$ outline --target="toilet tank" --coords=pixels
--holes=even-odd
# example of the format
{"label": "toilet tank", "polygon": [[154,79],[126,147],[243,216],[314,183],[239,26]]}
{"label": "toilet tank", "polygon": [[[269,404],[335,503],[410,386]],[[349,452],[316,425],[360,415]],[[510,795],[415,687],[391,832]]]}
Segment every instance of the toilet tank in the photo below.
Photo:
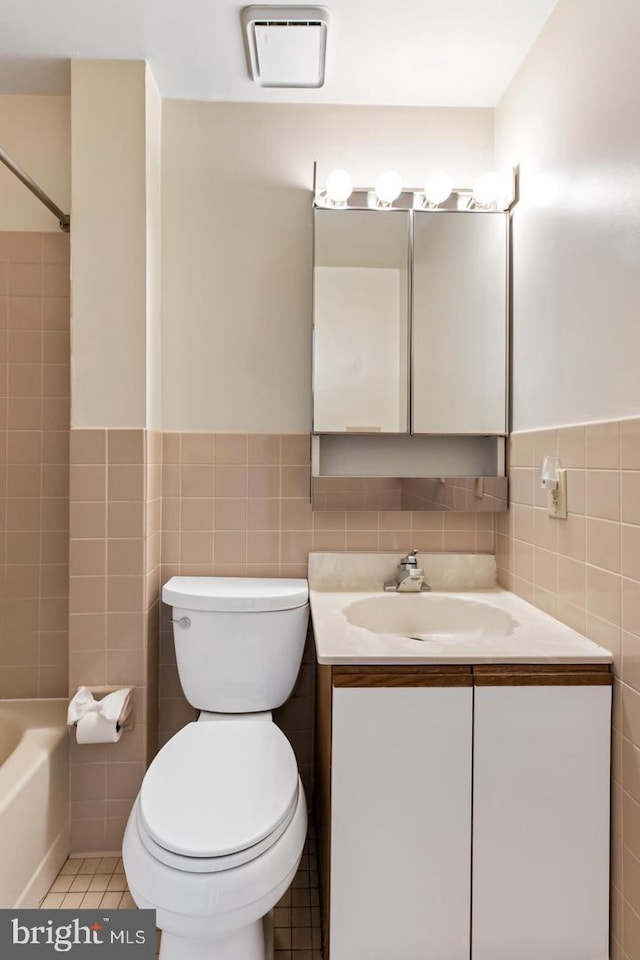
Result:
{"label": "toilet tank", "polygon": [[287,700],[295,684],[304,651],[309,612],[307,580],[300,579],[225,578],[221,577],[173,577],[163,586],[162,600],[172,607],[173,631],[179,677],[186,699],[196,708],[203,711],[233,713],[257,712],[275,709]]}

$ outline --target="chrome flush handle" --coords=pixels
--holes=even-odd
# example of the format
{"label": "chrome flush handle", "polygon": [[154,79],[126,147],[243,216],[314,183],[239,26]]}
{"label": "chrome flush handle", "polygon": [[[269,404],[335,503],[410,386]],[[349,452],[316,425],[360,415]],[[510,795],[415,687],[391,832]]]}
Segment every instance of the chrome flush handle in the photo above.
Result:
{"label": "chrome flush handle", "polygon": [[185,629],[191,627],[191,619],[187,616],[183,616],[183,617],[176,619],[171,618],[170,623],[178,624]]}

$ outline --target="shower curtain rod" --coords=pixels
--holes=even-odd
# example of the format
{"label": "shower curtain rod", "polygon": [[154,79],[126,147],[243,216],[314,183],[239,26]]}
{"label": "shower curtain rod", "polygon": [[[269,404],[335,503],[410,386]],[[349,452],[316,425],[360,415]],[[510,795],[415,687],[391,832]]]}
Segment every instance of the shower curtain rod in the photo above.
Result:
{"label": "shower curtain rod", "polygon": [[60,229],[64,232],[68,233],[70,229],[70,215],[64,213],[21,167],[0,147],[0,160],[44,205],[58,218]]}

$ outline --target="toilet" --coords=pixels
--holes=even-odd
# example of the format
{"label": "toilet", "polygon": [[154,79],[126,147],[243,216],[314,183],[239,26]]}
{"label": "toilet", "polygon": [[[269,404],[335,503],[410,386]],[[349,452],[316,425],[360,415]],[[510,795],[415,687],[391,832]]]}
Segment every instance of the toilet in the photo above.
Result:
{"label": "toilet", "polygon": [[286,737],[272,720],[271,711],[285,702],[294,687],[302,659],[309,615],[307,580],[198,577],[172,577],[163,587],[162,600],[172,607],[172,623],[179,676],[186,699],[200,711],[198,719],[181,729],[158,753],[146,773],[129,818],[123,842],[123,861],[130,891],[138,907],[156,909],[157,926],[162,930],[160,960],[270,960],[273,954],[272,910],[292,881],[302,856],[307,830],[307,807],[294,753]]}

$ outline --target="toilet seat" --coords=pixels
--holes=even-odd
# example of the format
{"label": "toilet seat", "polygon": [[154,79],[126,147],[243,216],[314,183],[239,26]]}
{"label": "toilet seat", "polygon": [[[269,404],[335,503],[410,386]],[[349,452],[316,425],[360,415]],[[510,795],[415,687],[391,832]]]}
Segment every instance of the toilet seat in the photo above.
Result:
{"label": "toilet seat", "polygon": [[274,832],[258,843],[244,850],[224,856],[212,858],[206,857],[187,857],[177,854],[160,846],[149,835],[140,814],[139,802],[135,810],[135,816],[138,833],[144,847],[155,859],[169,867],[189,873],[219,873],[246,864],[270,849],[288,828],[295,813],[298,802],[298,790],[287,817]]}
{"label": "toilet seat", "polygon": [[299,781],[296,761],[291,745],[275,724],[249,719],[207,723],[192,723],[183,728],[161,749],[145,775],[137,804],[136,817],[140,837],[151,856],[167,865],[188,872],[218,872],[253,860],[276,842],[292,819],[298,800]]}

